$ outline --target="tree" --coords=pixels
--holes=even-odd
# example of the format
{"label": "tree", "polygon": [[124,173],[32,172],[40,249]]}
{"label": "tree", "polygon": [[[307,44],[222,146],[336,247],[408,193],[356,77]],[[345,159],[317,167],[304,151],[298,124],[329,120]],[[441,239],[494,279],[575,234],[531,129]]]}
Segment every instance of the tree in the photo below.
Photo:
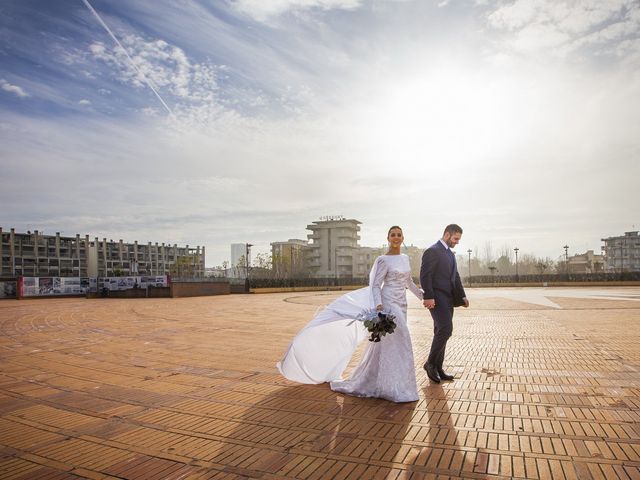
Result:
{"label": "tree", "polygon": [[482,259],[487,268],[490,270],[490,265],[492,265],[494,256],[493,251],[493,249],[491,241],[487,241],[484,246],[483,249],[483,259]]}
{"label": "tree", "polygon": [[496,266],[497,270],[505,274],[509,273],[512,269],[512,264],[508,256],[504,255],[503,255],[499,257],[495,263],[495,268]]}
{"label": "tree", "polygon": [[537,270],[540,275],[543,275],[545,270],[549,267],[549,265],[543,261],[539,260],[535,265]]}
{"label": "tree", "polygon": [[496,266],[492,265],[487,268],[491,271],[491,274],[493,281],[495,278],[495,274],[498,270]]}
{"label": "tree", "polygon": [[285,278],[289,270],[288,265],[288,260],[285,256],[280,253],[276,253],[272,254],[271,261],[273,272],[274,278]]}
{"label": "tree", "polygon": [[513,250],[510,246],[505,244],[501,247],[500,252],[500,257],[505,257],[511,263],[513,260],[514,251]]}
{"label": "tree", "polygon": [[178,278],[194,278],[199,276],[200,274],[195,258],[192,256],[184,255],[177,257],[175,262],[171,265],[169,271],[172,276]]}
{"label": "tree", "polygon": [[247,260],[245,255],[241,255],[238,259],[237,263],[233,266],[233,267],[235,271],[235,275],[233,276],[240,277],[244,277],[247,275],[248,271]]}
{"label": "tree", "polygon": [[258,268],[270,270],[272,269],[272,259],[271,254],[265,253],[258,253],[254,258],[253,262],[253,266]]}

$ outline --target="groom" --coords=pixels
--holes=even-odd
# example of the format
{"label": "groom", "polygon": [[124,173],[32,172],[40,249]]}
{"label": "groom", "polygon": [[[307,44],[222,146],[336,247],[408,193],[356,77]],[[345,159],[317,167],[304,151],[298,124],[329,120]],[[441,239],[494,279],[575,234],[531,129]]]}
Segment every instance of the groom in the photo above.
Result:
{"label": "groom", "polygon": [[423,305],[429,309],[434,322],[434,334],[430,354],[424,367],[428,376],[433,382],[438,383],[442,380],[452,381],[454,377],[444,372],[443,365],[447,340],[452,335],[453,327],[452,323],[454,307],[460,306],[469,307],[469,302],[467,298],[458,273],[455,255],[452,250],[459,242],[463,232],[461,227],[455,224],[450,224],[445,228],[442,238],[424,252],[421,265],[420,280],[423,291]]}

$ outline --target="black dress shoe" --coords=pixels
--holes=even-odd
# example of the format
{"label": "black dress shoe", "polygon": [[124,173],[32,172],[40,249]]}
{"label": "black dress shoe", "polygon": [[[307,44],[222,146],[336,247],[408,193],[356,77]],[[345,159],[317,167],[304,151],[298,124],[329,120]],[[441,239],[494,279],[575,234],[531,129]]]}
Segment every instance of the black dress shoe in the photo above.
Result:
{"label": "black dress shoe", "polygon": [[440,383],[440,378],[437,371],[436,367],[432,364],[427,363],[423,366],[426,372],[429,379],[436,383]]}
{"label": "black dress shoe", "polygon": [[441,380],[450,381],[454,380],[454,376],[452,375],[446,374],[441,368],[437,370],[438,374],[438,375]]}

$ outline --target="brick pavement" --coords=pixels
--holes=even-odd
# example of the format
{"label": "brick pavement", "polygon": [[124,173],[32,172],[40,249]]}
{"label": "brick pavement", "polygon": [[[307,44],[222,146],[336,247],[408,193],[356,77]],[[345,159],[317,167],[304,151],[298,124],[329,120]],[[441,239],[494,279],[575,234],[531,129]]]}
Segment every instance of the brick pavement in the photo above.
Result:
{"label": "brick pavement", "polygon": [[[542,291],[558,308],[519,300],[517,292],[469,290],[473,308],[456,311],[454,334],[448,348],[448,369],[457,376],[456,382],[430,386],[421,368],[431,339],[431,320],[415,299],[411,300],[409,314],[421,400],[410,404],[395,404],[381,400],[347,397],[331,392],[326,385],[295,385],[281,378],[273,367],[298,329],[324,304],[336,297],[336,293],[299,293],[166,299],[55,299],[0,302],[0,479],[130,478],[139,479],[411,479],[639,479],[640,474],[640,288],[618,288],[610,298],[578,297],[558,288]],[[521,297],[527,299],[543,290],[523,289]]]}

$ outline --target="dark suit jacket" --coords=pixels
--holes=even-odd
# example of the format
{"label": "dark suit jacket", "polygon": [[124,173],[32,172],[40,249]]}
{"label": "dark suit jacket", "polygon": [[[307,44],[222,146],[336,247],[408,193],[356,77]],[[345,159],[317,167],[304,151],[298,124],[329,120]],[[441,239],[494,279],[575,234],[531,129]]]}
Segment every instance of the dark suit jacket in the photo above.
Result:
{"label": "dark suit jacket", "polygon": [[436,292],[443,294],[452,299],[454,306],[459,306],[463,303],[462,300],[466,296],[457,268],[454,254],[451,259],[452,254],[448,250],[439,240],[427,249],[423,254],[420,274],[420,280],[421,286],[424,291],[423,299],[434,299],[436,296]]}

